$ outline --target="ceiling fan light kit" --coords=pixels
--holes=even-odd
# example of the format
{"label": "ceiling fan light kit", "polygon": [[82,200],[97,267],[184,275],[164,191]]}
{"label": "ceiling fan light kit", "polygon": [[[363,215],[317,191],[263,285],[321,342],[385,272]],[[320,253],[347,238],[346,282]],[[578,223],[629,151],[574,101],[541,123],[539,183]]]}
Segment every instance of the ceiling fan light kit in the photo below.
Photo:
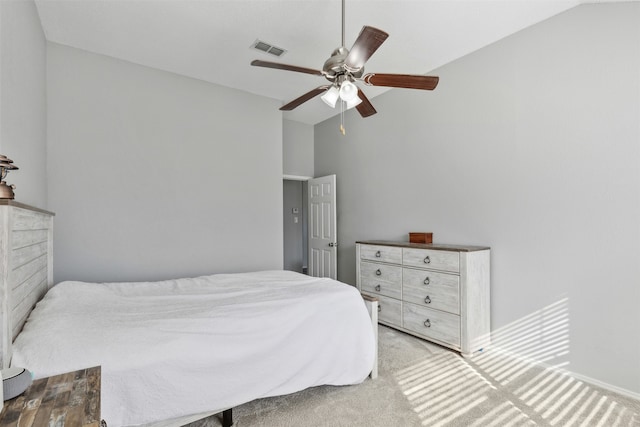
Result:
{"label": "ceiling fan light kit", "polygon": [[356,85],[347,80],[342,83],[339,91],[340,97],[343,101],[348,102],[354,101],[358,95],[358,90]]}
{"label": "ceiling fan light kit", "polygon": [[340,91],[338,87],[334,85],[333,84],[321,97],[321,98],[326,104],[332,108],[335,108],[338,99],[339,99],[340,95]]}
{"label": "ceiling fan light kit", "polygon": [[[363,118],[377,113],[363,91],[353,82],[362,81],[365,85],[426,90],[431,90],[435,89],[439,81],[438,77],[432,76],[401,74],[380,74],[372,73],[364,74],[364,65],[388,37],[386,32],[370,26],[364,26],[350,50],[344,47],[345,21],[345,0],[342,0],[342,46],[335,49],[325,62],[322,71],[308,68],[266,61],[256,60],[252,61],[250,65],[323,76],[332,84],[318,87],[291,101],[279,109],[283,111],[290,111],[307,101],[321,94],[321,100],[334,109],[339,99],[345,102],[347,109],[355,107]],[[343,122],[341,118],[340,132],[345,135]],[[345,105],[341,102],[343,110]]]}
{"label": "ceiling fan light kit", "polygon": [[358,96],[355,96],[352,100],[348,101],[346,101],[346,108],[349,109],[350,109],[359,105],[363,102],[362,101]]}

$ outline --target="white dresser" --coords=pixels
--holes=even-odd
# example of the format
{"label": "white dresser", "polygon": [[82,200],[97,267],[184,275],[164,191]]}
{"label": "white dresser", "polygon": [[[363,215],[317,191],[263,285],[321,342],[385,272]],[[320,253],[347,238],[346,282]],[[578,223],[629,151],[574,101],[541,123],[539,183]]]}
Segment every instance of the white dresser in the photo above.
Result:
{"label": "white dresser", "polygon": [[490,341],[490,251],[489,247],[430,244],[418,244],[403,242],[379,241],[361,241],[356,243],[357,286],[361,293],[376,296],[379,300],[379,310],[378,319],[380,323],[459,351],[464,356],[469,356],[487,346]]}

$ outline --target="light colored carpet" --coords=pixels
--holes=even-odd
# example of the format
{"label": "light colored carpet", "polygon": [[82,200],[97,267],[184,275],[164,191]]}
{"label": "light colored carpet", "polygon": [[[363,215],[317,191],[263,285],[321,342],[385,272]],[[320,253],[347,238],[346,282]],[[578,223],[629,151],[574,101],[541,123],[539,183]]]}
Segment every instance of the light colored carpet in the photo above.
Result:
{"label": "light colored carpet", "polygon": [[[290,395],[256,400],[234,409],[235,427],[306,427],[325,426],[340,427],[444,426],[477,427],[504,426],[627,426],[640,427],[640,402],[580,381],[559,371],[520,360],[491,349],[468,360],[451,351],[392,329],[381,326],[379,336],[380,373],[376,380],[367,380],[360,385],[341,387],[321,386]],[[220,421],[215,417],[188,425],[192,427],[221,426]]]}

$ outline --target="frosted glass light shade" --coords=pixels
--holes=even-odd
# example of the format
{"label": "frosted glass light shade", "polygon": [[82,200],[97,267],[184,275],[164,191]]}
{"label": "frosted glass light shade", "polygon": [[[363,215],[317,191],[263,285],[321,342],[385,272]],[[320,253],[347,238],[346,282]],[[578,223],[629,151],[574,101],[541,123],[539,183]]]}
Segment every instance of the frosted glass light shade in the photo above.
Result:
{"label": "frosted glass light shade", "polygon": [[358,90],[357,86],[349,81],[344,81],[341,85],[339,93],[341,100],[348,102],[353,101],[357,98]]}
{"label": "frosted glass light shade", "polygon": [[358,97],[356,95],[356,97],[354,100],[346,102],[346,105],[347,109],[350,109],[360,104],[363,101]]}
{"label": "frosted glass light shade", "polygon": [[325,92],[326,93],[321,96],[321,98],[326,104],[332,108],[335,108],[337,100],[338,100],[340,92],[338,88],[336,86],[332,86],[330,89]]}

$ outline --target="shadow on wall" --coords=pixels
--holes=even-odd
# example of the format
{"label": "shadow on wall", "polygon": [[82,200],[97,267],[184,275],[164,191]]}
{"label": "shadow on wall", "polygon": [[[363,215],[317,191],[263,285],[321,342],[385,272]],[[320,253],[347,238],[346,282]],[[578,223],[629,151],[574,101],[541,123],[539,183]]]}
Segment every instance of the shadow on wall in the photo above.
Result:
{"label": "shadow on wall", "polygon": [[564,298],[492,333],[493,346],[484,352],[466,360],[456,353],[446,351],[400,371],[396,376],[397,381],[424,426],[471,426],[475,427],[506,426],[640,426],[640,405],[628,404],[628,399],[575,379],[562,368],[568,366],[569,342],[569,320],[568,299]]}

